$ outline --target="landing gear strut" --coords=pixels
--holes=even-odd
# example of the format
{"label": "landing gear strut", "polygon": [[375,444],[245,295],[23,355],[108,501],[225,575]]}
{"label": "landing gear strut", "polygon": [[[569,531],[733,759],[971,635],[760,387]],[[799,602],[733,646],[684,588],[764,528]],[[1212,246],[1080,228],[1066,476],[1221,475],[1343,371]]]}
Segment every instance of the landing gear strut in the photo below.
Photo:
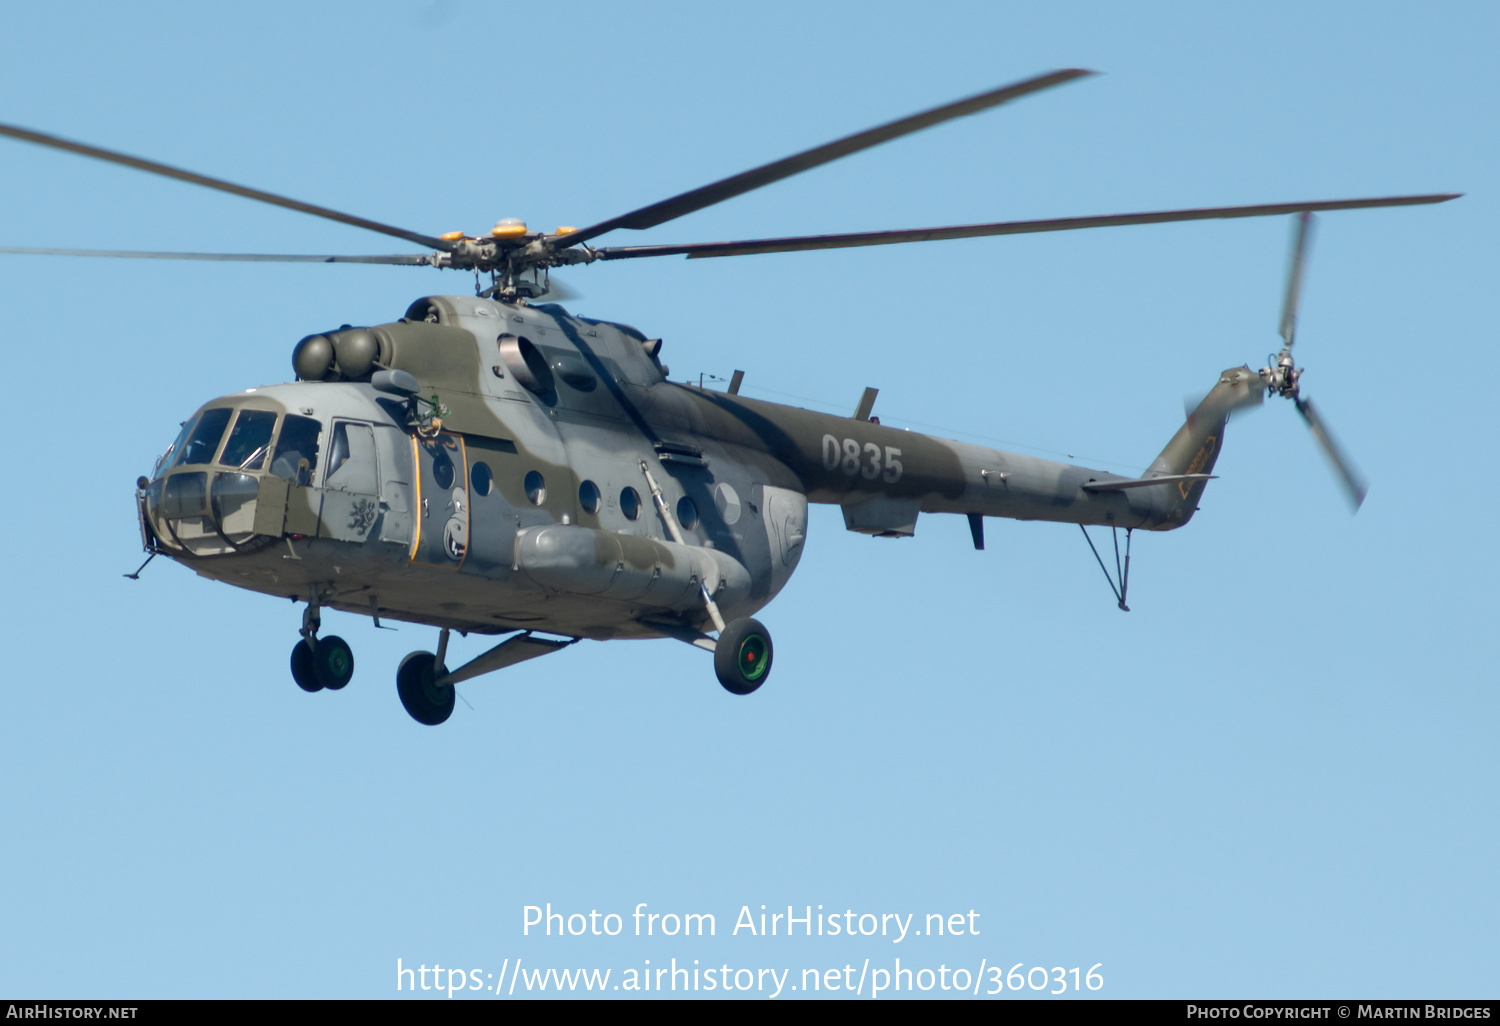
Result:
{"label": "landing gear strut", "polygon": [[[719,634],[718,640],[710,642],[714,653],[715,672],[722,686],[733,694],[746,695],[756,690],[768,676],[773,654],[769,633],[762,624],[751,618],[737,619],[726,624],[705,580],[699,584],[705,608]],[[684,537],[645,461],[640,461],[640,467],[650,490],[654,502],[674,542],[679,545],[685,545]],[[710,641],[706,637],[700,636],[689,642]]]}
{"label": "landing gear strut", "polygon": [[292,676],[299,687],[308,692],[342,689],[352,678],[354,667],[354,657],[349,645],[336,635],[318,639],[317,633],[321,623],[319,604],[315,594],[304,613],[301,637],[292,651],[290,662]]}

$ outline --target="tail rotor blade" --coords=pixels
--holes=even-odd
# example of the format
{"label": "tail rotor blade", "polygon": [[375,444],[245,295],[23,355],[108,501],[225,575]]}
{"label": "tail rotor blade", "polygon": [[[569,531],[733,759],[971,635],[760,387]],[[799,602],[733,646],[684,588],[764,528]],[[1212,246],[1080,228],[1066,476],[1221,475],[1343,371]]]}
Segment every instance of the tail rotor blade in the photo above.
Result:
{"label": "tail rotor blade", "polygon": [[1367,484],[1337,444],[1310,400],[1297,399],[1296,406],[1343,488],[1355,512],[1357,512],[1367,492]]}
{"label": "tail rotor blade", "polygon": [[1307,251],[1311,241],[1312,230],[1316,220],[1310,211],[1303,211],[1297,216],[1296,225],[1288,269],[1288,276],[1279,331],[1287,348],[1293,345]]}

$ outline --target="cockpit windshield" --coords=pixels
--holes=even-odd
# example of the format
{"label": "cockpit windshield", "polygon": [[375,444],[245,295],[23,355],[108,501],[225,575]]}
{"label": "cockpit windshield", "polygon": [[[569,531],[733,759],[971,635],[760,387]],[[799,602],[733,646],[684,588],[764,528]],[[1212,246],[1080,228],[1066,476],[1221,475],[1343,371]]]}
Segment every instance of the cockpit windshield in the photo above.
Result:
{"label": "cockpit windshield", "polygon": [[232,410],[225,408],[207,409],[198,420],[178,454],[173,466],[211,463],[228,423]]}
{"label": "cockpit windshield", "polygon": [[178,435],[171,445],[162,454],[158,459],[153,470],[152,478],[160,477],[163,470],[170,467],[174,458],[180,453],[182,445],[198,419],[194,417],[183,422]]}
{"label": "cockpit windshield", "polygon": [[[239,471],[269,471],[273,474],[304,486],[310,485],[318,467],[320,450],[319,439],[323,425],[315,418],[293,414],[282,416],[272,410],[248,408],[216,407],[205,410],[184,423],[178,437],[158,461],[152,475],[153,479],[160,478],[173,468],[209,464],[216,464]],[[341,449],[348,450],[346,441]]]}
{"label": "cockpit windshield", "polygon": [[259,469],[263,466],[277,417],[277,413],[261,410],[244,410],[239,413],[219,461],[223,465],[243,470],[250,469]]}

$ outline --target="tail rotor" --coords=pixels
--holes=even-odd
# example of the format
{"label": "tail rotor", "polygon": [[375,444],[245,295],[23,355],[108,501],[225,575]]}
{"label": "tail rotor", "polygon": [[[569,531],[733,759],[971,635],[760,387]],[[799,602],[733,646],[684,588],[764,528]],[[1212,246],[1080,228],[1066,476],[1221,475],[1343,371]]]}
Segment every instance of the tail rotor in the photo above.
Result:
{"label": "tail rotor", "polygon": [[1367,492],[1367,485],[1351,460],[1335,441],[1331,432],[1311,401],[1300,395],[1300,379],[1304,369],[1297,366],[1292,355],[1306,263],[1315,221],[1312,214],[1305,211],[1297,215],[1279,331],[1283,340],[1283,347],[1259,373],[1267,392],[1292,400],[1343,489],[1354,511],[1358,510]]}

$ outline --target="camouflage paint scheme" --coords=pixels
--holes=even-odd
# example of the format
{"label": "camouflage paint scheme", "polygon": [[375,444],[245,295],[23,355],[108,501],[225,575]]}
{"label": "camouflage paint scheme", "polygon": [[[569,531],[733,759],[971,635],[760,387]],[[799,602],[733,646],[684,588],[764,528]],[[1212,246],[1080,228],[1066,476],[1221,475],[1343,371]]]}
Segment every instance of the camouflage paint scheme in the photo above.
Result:
{"label": "camouflage paint scheme", "polygon": [[[1191,518],[1204,485],[1201,479],[1098,492],[1085,487],[1133,479],[668,381],[655,342],[630,327],[568,315],[560,306],[448,296],[419,299],[401,321],[368,329],[379,341],[380,365],[408,372],[447,409],[439,430],[418,431],[410,399],[376,390],[368,372],[345,376],[336,360],[322,379],[263,387],[207,402],[184,429],[211,410],[267,410],[280,416],[270,448],[252,467],[225,466],[227,427],[209,453],[174,467],[183,454],[169,449],[137,499],[147,544],[215,581],[350,612],[487,634],[533,629],[577,638],[680,637],[713,629],[698,585],[705,584],[728,619],[750,616],[777,595],[797,566],[805,539],[808,502],[839,504],[849,529],[880,536],[911,536],[919,513],[953,513],[1157,530],[1178,528]],[[1261,390],[1260,378],[1246,369],[1229,370],[1145,475],[1208,474],[1217,459],[1228,409]],[[314,418],[322,425],[310,472],[274,471],[287,414]],[[645,462],[674,512],[688,499],[698,515],[680,518],[685,546],[676,545],[652,502],[641,463]],[[520,366],[501,349],[505,338],[525,341],[546,367]],[[528,496],[527,475],[540,475],[544,488]]]}

